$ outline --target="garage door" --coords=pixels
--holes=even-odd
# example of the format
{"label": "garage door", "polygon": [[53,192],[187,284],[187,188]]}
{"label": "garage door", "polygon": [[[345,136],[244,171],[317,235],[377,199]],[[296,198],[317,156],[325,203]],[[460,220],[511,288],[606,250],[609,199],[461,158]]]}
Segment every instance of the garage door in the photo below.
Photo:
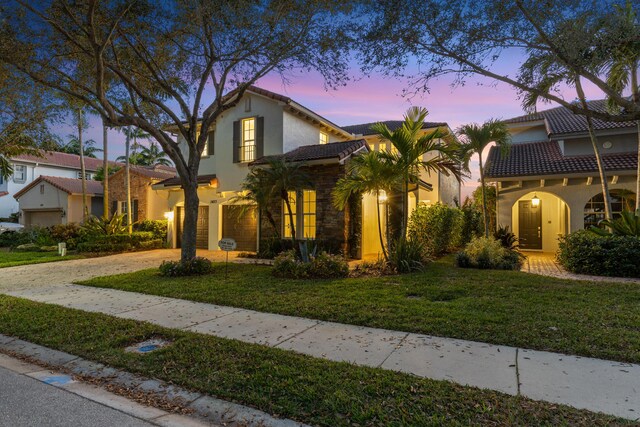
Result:
{"label": "garage door", "polygon": [[[196,234],[196,247],[200,249],[208,249],[209,212],[209,208],[206,206],[201,206],[198,210],[198,216]],[[177,207],[177,246],[181,247],[184,217],[184,207]]]}
{"label": "garage door", "polygon": [[237,244],[237,250],[242,251],[256,251],[257,247],[257,212],[255,207],[246,207],[226,205],[223,208],[223,238],[234,238]]}
{"label": "garage door", "polygon": [[47,227],[50,226],[60,224],[62,223],[62,210],[47,210],[45,211],[24,211],[25,219],[24,223],[26,227],[35,226]]}

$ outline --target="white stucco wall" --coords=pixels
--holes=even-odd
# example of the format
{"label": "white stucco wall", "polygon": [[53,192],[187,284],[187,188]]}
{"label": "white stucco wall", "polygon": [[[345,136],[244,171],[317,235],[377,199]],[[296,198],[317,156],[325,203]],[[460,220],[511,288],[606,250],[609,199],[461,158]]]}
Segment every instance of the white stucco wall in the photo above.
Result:
{"label": "white stucco wall", "polygon": [[548,135],[544,124],[537,124],[533,125],[529,124],[511,124],[513,125],[508,125],[511,136],[511,143],[515,144],[544,141],[548,139]]}

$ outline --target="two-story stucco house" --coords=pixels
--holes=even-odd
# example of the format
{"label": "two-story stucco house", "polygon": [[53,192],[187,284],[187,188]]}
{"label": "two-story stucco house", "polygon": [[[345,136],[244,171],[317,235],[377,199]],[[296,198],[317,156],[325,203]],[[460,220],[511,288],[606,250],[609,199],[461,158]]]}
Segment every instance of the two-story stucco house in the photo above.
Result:
{"label": "two-story stucco house", "polygon": [[[594,151],[589,137],[585,118],[574,114],[563,106],[506,120],[512,137],[512,147],[509,153],[503,154],[495,147],[491,148],[485,166],[487,181],[497,183],[497,224],[504,226],[509,226],[520,239],[522,249],[555,252],[558,247],[558,237],[595,224],[604,217],[604,203]],[[594,125],[610,189],[614,216],[624,209],[634,209],[635,199],[638,136],[635,122],[612,123],[594,119]],[[590,101],[590,108],[605,109],[605,101]]]}
{"label": "two-story stucco house", "polygon": [[[197,235],[197,247],[214,250],[220,238],[231,237],[237,241],[238,250],[255,251],[264,229],[264,221],[259,221],[255,212],[241,212],[233,204],[250,167],[263,167],[266,158],[283,155],[287,161],[303,162],[308,166],[315,183],[314,187],[292,196],[296,217],[296,237],[328,241],[346,250],[350,237],[349,228],[353,226],[348,213],[336,211],[331,202],[331,191],[339,177],[345,174],[345,165],[350,157],[371,148],[367,137],[375,147],[377,143],[366,125],[354,126],[360,130],[357,135],[347,128],[337,125],[286,96],[253,86],[235,107],[231,108],[220,117],[210,132],[207,146],[201,160],[199,175],[199,192],[200,204]],[[182,230],[184,198],[178,178],[171,178],[154,185],[153,189],[168,191],[168,217],[173,216],[173,245],[179,247]],[[459,196],[459,185],[451,190],[444,184],[432,185],[443,190],[434,197],[421,193],[414,201],[448,201]],[[368,228],[366,223],[361,237],[364,243],[361,253],[377,252],[377,234],[368,236],[367,229],[377,232],[373,221]],[[274,206],[281,237],[289,237],[286,221],[282,221],[284,206]],[[375,204],[371,208],[371,200],[363,200],[362,219],[375,220]],[[432,184],[425,183],[423,191],[431,190]],[[439,177],[430,177],[437,183]]]}
{"label": "two-story stucco house", "polygon": [[[57,152],[43,152],[41,157],[27,154],[15,156],[10,159],[14,172],[8,179],[0,179],[0,218],[7,218],[12,214],[18,213],[19,209],[18,201],[13,197],[19,192],[41,176],[45,176],[77,179],[81,179],[81,171],[80,156]],[[88,179],[92,179],[97,169],[102,166],[102,160],[85,157],[85,170]]]}

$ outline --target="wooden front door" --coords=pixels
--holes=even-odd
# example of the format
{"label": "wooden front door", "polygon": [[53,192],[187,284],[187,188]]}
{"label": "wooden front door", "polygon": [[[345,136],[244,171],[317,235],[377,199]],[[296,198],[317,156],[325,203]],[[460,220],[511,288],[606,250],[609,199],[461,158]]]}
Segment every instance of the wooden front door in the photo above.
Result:
{"label": "wooden front door", "polygon": [[[208,206],[200,206],[198,209],[198,216],[196,232],[196,247],[199,249],[208,249],[209,216],[209,210]],[[181,247],[181,243],[183,230],[184,214],[184,207],[177,207],[177,247]]]}
{"label": "wooden front door", "polygon": [[542,235],[541,200],[538,204],[538,206],[533,206],[530,200],[519,202],[519,244],[521,249],[542,249]]}
{"label": "wooden front door", "polygon": [[232,238],[237,242],[237,251],[256,251],[257,247],[257,209],[254,207],[230,205],[224,205],[222,210],[223,214],[223,223],[222,238]]}

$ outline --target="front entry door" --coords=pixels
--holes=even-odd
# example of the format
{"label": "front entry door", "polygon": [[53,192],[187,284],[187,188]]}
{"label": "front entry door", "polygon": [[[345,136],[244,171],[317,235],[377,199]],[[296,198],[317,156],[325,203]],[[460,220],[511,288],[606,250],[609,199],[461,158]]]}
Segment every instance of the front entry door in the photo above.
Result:
{"label": "front entry door", "polygon": [[541,202],[539,202],[537,206],[533,206],[531,201],[519,201],[519,244],[521,249],[542,249],[542,231],[541,227],[542,223],[541,212]]}

